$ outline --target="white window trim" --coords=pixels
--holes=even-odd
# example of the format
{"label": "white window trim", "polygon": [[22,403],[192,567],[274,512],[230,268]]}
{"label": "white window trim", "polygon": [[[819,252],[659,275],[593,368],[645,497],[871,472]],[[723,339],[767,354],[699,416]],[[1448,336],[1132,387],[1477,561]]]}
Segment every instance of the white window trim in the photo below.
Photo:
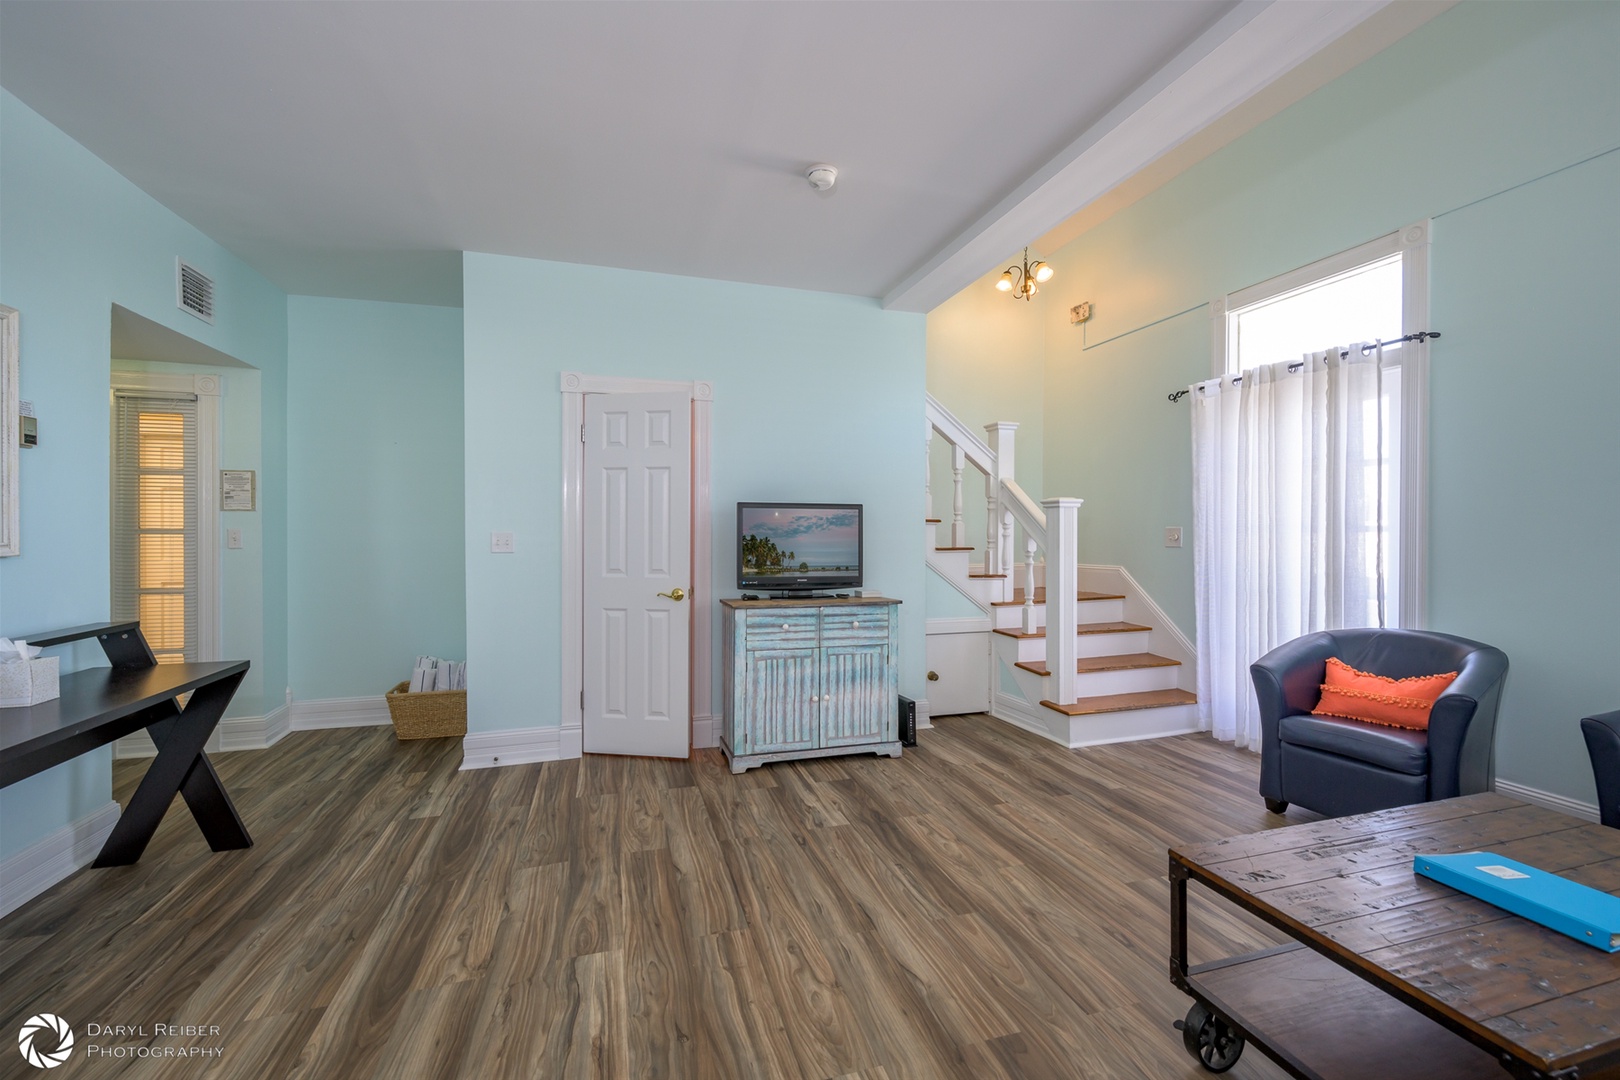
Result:
{"label": "white window trim", "polygon": [[562,610],[559,757],[565,759],[583,756],[583,677],[584,571],[582,489],[584,481],[583,429],[586,393],[685,393],[692,401],[691,554],[692,563],[689,688],[692,748],[718,745],[710,733],[717,731],[712,699],[712,630],[713,626],[711,472],[713,382],[705,380],[679,381],[618,377],[566,372],[561,374],[562,420],[562,549],[561,566]]}
{"label": "white window trim", "polygon": [[197,634],[196,657],[199,662],[220,660],[223,654],[218,499],[221,396],[224,391],[222,376],[211,374],[184,375],[114,370],[111,374],[111,390],[191,394],[197,399]]}
{"label": "white window trim", "polygon": [[[1214,299],[1210,304],[1212,328],[1212,378],[1226,373],[1229,337],[1228,313],[1397,253],[1402,255],[1402,335],[1433,329],[1429,325],[1429,251],[1432,233],[1432,220],[1422,219],[1392,233],[1289,272]],[[1401,579],[1402,584],[1398,626],[1419,629],[1427,626],[1429,503],[1428,487],[1429,345],[1426,341],[1405,343],[1398,352],[1402,373]]]}

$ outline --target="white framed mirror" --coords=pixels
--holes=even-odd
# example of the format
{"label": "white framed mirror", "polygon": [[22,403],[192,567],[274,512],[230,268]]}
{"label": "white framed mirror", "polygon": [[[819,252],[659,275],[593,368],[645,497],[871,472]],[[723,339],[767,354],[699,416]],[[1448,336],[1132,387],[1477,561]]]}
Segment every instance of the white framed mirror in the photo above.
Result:
{"label": "white framed mirror", "polygon": [[19,342],[19,313],[14,309],[0,304],[0,557],[18,555],[20,551],[19,520],[19,488],[18,481],[20,438],[20,394],[18,350]]}

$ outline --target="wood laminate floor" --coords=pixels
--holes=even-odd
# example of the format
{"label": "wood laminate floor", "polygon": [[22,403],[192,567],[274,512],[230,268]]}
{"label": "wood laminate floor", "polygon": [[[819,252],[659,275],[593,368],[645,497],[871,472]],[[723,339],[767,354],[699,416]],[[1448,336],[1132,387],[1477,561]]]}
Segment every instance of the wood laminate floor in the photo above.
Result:
{"label": "wood laminate floor", "polygon": [[[80,872],[0,922],[0,1030],[6,1042],[34,1012],[54,1012],[72,1023],[80,1045],[54,1077],[363,1078],[761,1078],[765,1080],[1205,1077],[1170,1025],[1190,1003],[1168,983],[1166,845],[1272,827],[1256,792],[1258,758],[1196,735],[1068,752],[983,716],[940,719],[902,759],[855,757],[773,765],[734,777],[717,751],[699,751],[690,762],[601,757],[462,773],[457,739],[397,744],[388,728],[293,733],[273,749],[214,757],[257,845],[247,851],[212,854],[178,801],[139,865]],[[1280,940],[1211,900],[1195,905],[1194,962]],[[89,1056],[89,1043],[131,1054],[219,1049],[215,1058]],[[0,1076],[42,1076],[8,1045],[0,1046]],[[1230,1077],[1284,1075],[1251,1048]],[[146,763],[115,763],[116,796],[127,800]],[[145,1028],[144,1035],[87,1038],[89,1024]],[[158,1035],[157,1023],[219,1028],[218,1035]]]}

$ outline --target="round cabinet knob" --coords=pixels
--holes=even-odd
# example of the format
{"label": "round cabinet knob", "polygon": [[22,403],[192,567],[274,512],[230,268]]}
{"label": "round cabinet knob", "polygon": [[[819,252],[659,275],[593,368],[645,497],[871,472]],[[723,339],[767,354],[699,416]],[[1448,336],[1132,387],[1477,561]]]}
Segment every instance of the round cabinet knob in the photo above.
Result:
{"label": "round cabinet knob", "polygon": [[818,701],[818,697],[816,695],[812,695],[810,699],[811,703],[815,703]]}
{"label": "round cabinet knob", "polygon": [[859,624],[858,620],[852,620],[852,628],[858,628]]}
{"label": "round cabinet knob", "polygon": [[785,622],[782,626],[782,631],[790,631],[790,626]]}

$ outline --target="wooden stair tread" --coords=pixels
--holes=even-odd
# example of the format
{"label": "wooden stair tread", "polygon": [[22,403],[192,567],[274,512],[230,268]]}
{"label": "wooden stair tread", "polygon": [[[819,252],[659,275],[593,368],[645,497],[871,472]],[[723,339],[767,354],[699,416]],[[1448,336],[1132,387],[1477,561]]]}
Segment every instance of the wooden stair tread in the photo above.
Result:
{"label": "wooden stair tread", "polygon": [[1126,711],[1197,703],[1197,695],[1179,688],[1079,698],[1075,703],[1066,705],[1042,700],[1041,705],[1068,716],[1077,716]]}
{"label": "wooden stair tread", "polygon": [[[1083,635],[1088,634],[1150,631],[1152,627],[1121,621],[1082,623],[1077,625],[1077,634]],[[996,628],[994,632],[1002,635],[1022,639],[1043,638],[1047,635],[1044,627],[1028,633],[1013,628]]]}
{"label": "wooden stair tread", "polygon": [[940,552],[963,551],[971,551],[976,550],[972,547],[959,547],[937,546],[935,550]]}
{"label": "wooden stair tread", "polygon": [[942,523],[942,519],[930,518],[926,518],[924,523],[931,524],[938,524]]}
{"label": "wooden stair tread", "polygon": [[1003,574],[969,573],[968,576],[971,579],[1004,579],[1009,575]]}
{"label": "wooden stair tread", "polygon": [[[1077,673],[1088,673],[1121,670],[1130,670],[1174,666],[1180,666],[1180,661],[1146,652],[1094,657],[1082,657],[1077,659]],[[1045,661],[1018,662],[1015,666],[1042,676],[1049,675],[1049,670]]]}
{"label": "wooden stair tread", "polygon": [[[1125,600],[1123,594],[1112,594],[1079,590],[1076,597],[1077,601],[1112,600]],[[1022,587],[1014,590],[1014,599],[1003,601],[992,602],[992,606],[1020,606],[1024,603]],[[1033,603],[1045,603],[1045,588],[1037,588]]]}

